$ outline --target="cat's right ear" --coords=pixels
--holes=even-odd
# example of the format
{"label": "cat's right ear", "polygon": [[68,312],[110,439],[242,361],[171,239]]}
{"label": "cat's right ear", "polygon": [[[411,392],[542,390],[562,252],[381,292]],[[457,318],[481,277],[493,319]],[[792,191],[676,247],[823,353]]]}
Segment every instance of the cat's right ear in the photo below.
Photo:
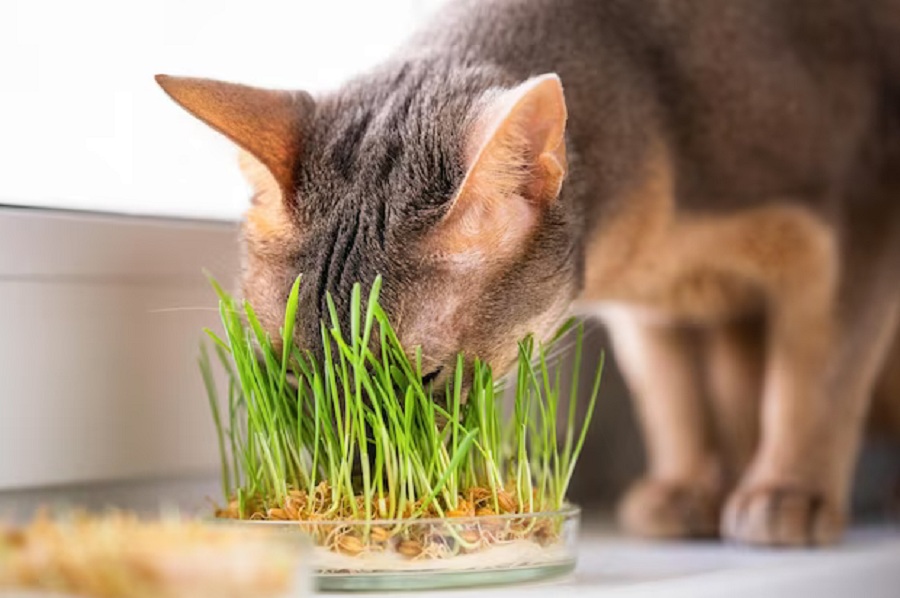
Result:
{"label": "cat's right ear", "polygon": [[475,263],[520,251],[525,241],[541,219],[541,214],[557,202],[567,167],[565,137],[567,113],[561,80],[554,74],[545,74],[527,80],[512,89],[492,92],[486,95],[465,135],[465,156],[467,173],[441,222],[432,235],[432,241],[440,254],[450,255],[464,263]]}
{"label": "cat's right ear", "polygon": [[[307,93],[301,92],[261,89],[248,86],[206,79],[156,75],[156,81],[171,98],[193,115],[232,140],[249,154],[270,173],[283,198],[290,198],[294,191],[294,176],[297,160],[301,152],[304,122],[313,109],[313,100]],[[250,174],[247,169],[248,160],[242,159],[242,166],[254,185],[258,185],[261,174]]]}

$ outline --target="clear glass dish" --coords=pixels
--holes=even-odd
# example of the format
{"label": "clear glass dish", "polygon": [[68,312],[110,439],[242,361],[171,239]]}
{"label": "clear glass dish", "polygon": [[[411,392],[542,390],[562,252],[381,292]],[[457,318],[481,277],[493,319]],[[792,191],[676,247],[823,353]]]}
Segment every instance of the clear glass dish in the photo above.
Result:
{"label": "clear glass dish", "polygon": [[311,566],[314,572],[318,589],[328,591],[432,589],[504,584],[545,579],[570,573],[575,567],[580,509],[570,506],[559,511],[528,514],[512,514],[451,518],[382,520],[372,522],[358,521],[240,521],[233,524],[260,526],[308,536],[314,545]]}

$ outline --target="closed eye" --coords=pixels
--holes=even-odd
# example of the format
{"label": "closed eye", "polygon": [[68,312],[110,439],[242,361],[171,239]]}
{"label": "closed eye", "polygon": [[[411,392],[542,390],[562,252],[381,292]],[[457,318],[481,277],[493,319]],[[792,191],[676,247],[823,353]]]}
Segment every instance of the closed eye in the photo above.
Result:
{"label": "closed eye", "polygon": [[442,367],[438,367],[438,368],[422,377],[422,381],[424,386],[430,385],[440,374],[442,370]]}

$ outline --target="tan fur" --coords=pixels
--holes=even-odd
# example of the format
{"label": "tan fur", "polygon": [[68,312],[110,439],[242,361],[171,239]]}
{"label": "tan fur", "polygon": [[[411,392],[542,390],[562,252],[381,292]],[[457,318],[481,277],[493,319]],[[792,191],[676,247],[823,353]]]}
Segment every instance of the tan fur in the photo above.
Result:
{"label": "tan fur", "polygon": [[815,303],[826,309],[833,295],[836,278],[837,254],[833,234],[809,212],[789,204],[773,202],[770,206],[722,216],[679,214],[675,208],[673,176],[665,148],[658,144],[648,157],[641,184],[622,200],[622,210],[604,230],[597,231],[586,251],[587,262],[585,288],[581,300],[593,302],[623,302],[683,320],[706,322],[721,320],[760,310],[764,301],[790,294],[804,303]]}
{"label": "tan fur", "polygon": [[759,440],[760,409],[765,361],[765,338],[764,323],[760,317],[750,317],[710,326],[703,340],[706,363],[704,374],[712,406],[712,423],[715,443],[718,448],[726,487],[733,487],[750,462]]}
{"label": "tan fur", "polygon": [[[238,156],[240,169],[253,191],[252,201],[241,225],[241,237],[246,250],[243,255],[244,272],[254,272],[252,279],[244,277],[241,294],[256,308],[256,314],[267,330],[279,330],[283,321],[284,305],[283,292],[284,284],[297,274],[283,260],[285,246],[295,246],[303,240],[301,230],[290,217],[283,196],[283,192],[270,171],[250,153],[242,150]],[[279,335],[273,334],[277,345]]]}
{"label": "tan fur", "polygon": [[254,193],[251,208],[246,212],[245,233],[255,240],[264,240],[268,242],[283,242],[296,236],[296,230],[291,221],[283,200],[283,194],[274,177],[266,167],[249,153],[242,150],[239,154],[239,164],[242,172],[252,187]]}
{"label": "tan fur", "polygon": [[[696,508],[705,502],[717,505],[721,500],[718,468],[709,431],[696,363],[697,356],[696,339],[691,331],[654,321],[634,310],[619,308],[605,315],[615,348],[616,359],[636,402],[637,411],[643,425],[649,465],[648,479],[636,486],[626,499],[621,514],[627,528],[645,535],[662,536],[707,535],[715,529],[715,516],[682,517],[681,508],[696,514],[709,510]],[[666,496],[679,497],[674,503],[663,500]]]}
{"label": "tan fur", "polygon": [[[649,476],[628,495],[621,511],[627,527],[645,535],[705,535],[709,530],[709,508],[736,484],[723,518],[723,533],[748,542],[787,544],[834,541],[843,526],[850,475],[871,386],[893,334],[896,308],[872,309],[882,329],[861,330],[865,323],[839,319],[836,292],[839,269],[837,240],[832,230],[809,211],[783,200],[724,215],[685,214],[676,208],[673,171],[661,144],[647,156],[645,176],[587,248],[586,287],[582,300],[615,306],[604,310],[621,367],[638,401],[650,458]],[[688,327],[707,329],[705,335],[707,380],[702,384],[693,355],[696,344]],[[765,316],[765,332],[736,329],[735,321]],[[849,351],[856,334],[879,340]],[[704,407],[706,391],[713,393],[713,402]]]}
{"label": "tan fur", "polygon": [[900,437],[900,395],[900,334],[896,334],[893,344],[887,355],[882,373],[874,393],[872,411],[870,417],[871,426],[876,433],[882,434],[894,437]]}

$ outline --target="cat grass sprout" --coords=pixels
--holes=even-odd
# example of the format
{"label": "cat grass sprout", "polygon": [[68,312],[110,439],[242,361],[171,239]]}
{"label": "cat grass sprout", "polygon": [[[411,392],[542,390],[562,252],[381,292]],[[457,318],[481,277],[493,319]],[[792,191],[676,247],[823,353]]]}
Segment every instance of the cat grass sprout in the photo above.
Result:
{"label": "cat grass sprout", "polygon": [[[289,293],[281,339],[276,343],[265,333],[249,303],[240,304],[212,281],[219,298],[224,338],[207,329],[219,362],[225,369],[228,388],[222,401],[214,382],[209,351],[202,345],[200,364],[218,436],[226,506],[216,512],[222,518],[306,522],[318,545],[348,556],[390,548],[404,558],[467,554],[495,542],[524,537],[547,545],[559,531],[551,519],[541,521],[526,515],[560,511],[596,404],[603,362],[597,363],[585,418],[577,422],[575,397],[582,358],[583,328],[569,321],[553,340],[574,334],[574,364],[570,370],[548,356],[548,347],[528,337],[518,344],[518,367],[510,379],[516,394],[511,409],[501,401],[502,388],[488,365],[476,360],[467,365],[460,354],[453,375],[439,393],[423,381],[421,353],[407,356],[379,302],[380,277],[364,299],[360,284],[354,286],[350,300],[349,329],[342,328],[331,296],[327,298],[331,322],[321,324],[322,358],[293,344],[300,278]],[[449,527],[438,533],[430,526],[412,525],[417,521],[480,520],[493,517],[502,523],[489,526]],[[563,376],[572,379],[566,407],[561,404]]]}

